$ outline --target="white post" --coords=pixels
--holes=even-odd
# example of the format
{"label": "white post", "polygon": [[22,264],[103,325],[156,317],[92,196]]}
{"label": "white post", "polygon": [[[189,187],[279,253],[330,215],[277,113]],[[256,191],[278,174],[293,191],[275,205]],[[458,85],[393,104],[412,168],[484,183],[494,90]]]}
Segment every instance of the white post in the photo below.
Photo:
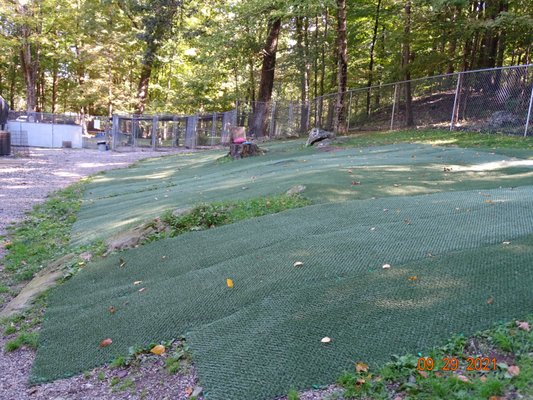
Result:
{"label": "white post", "polygon": [[352,97],[353,93],[354,92],[350,91],[349,103],[348,107],[347,124],[347,129],[348,133],[350,129],[350,119],[351,115],[352,101]]}
{"label": "white post", "polygon": [[398,84],[395,84],[394,89],[393,101],[392,108],[391,122],[390,126],[390,130],[393,130],[394,123],[394,119],[396,104],[397,94]]}
{"label": "white post", "polygon": [[527,137],[527,135],[529,127],[529,123],[531,115],[532,108],[533,102],[533,85],[532,87],[530,99],[527,117],[526,120],[525,130],[524,133],[524,137]]}
{"label": "white post", "polygon": [[151,142],[152,150],[154,151],[156,150],[156,146],[158,127],[158,117],[156,116],[155,115],[152,119],[152,135]]}
{"label": "white post", "polygon": [[119,120],[118,115],[113,115],[112,118],[112,150],[115,151],[117,147],[117,143],[119,138],[119,126],[118,128]]}
{"label": "white post", "polygon": [[460,72],[458,76],[455,95],[450,124],[450,131],[454,130],[453,129],[457,111],[457,105],[459,94],[461,82],[462,80],[463,72]]}

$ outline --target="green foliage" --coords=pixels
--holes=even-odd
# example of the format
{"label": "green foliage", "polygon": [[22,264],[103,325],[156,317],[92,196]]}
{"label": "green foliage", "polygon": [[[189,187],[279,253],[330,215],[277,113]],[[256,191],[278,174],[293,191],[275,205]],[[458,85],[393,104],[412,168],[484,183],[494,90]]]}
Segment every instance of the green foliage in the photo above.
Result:
{"label": "green foliage", "polygon": [[[344,398],[389,399],[399,395],[403,398],[424,399],[488,399],[492,396],[503,396],[510,392],[523,396],[533,396],[533,359],[531,355],[533,348],[533,332],[518,328],[515,322],[499,324],[493,328],[477,334],[468,340],[462,335],[454,336],[444,345],[427,352],[435,362],[435,368],[419,372],[417,367],[420,356],[409,354],[401,356],[395,356],[377,372],[344,372],[336,381],[344,390]],[[510,364],[499,362],[496,371],[492,367],[487,371],[467,371],[467,357],[502,357],[504,353],[508,359],[508,349],[512,349],[512,364],[519,367],[519,375],[508,375]],[[443,357],[456,357],[460,362],[458,371],[444,371]],[[475,353],[470,353],[469,342],[476,341]],[[526,320],[531,325],[533,321],[533,316],[529,316]],[[486,353],[479,355],[480,348]]]}
{"label": "green foliage", "polygon": [[165,368],[169,374],[174,374],[178,372],[187,371],[192,361],[192,355],[188,346],[186,342],[182,341],[174,350],[168,357],[165,361]]}
{"label": "green foliage", "polygon": [[21,224],[10,229],[9,234],[11,241],[6,247],[9,251],[5,258],[5,269],[7,273],[13,275],[17,281],[29,280],[42,268],[49,262],[69,252],[70,230],[72,225],[76,219],[76,215],[81,205],[81,198],[85,182],[81,182],[70,186],[49,196],[49,200],[42,204],[37,204]]}
{"label": "green foliage", "polygon": [[18,335],[18,337],[5,343],[5,351],[8,352],[14,351],[25,345],[32,349],[36,349],[38,345],[38,341],[39,335],[37,332],[27,333],[29,332],[23,332]]}
{"label": "green foliage", "polygon": [[161,219],[172,228],[172,235],[177,235],[189,231],[202,230],[264,215],[277,213],[285,210],[310,205],[309,201],[299,196],[293,196],[281,195],[277,196],[238,201],[203,204],[197,206],[184,215],[176,217],[169,211],[164,214]]}
{"label": "green foliage", "polygon": [[467,148],[472,148],[491,149],[495,148],[502,149],[520,149],[533,150],[533,137],[522,137],[499,134],[483,134],[471,132],[440,130],[403,130],[401,131],[387,132],[377,133],[379,132],[366,133],[350,136],[339,144],[340,146],[355,147],[364,147],[403,143],[415,143],[436,144],[446,146],[455,146]]}
{"label": "green foliage", "polygon": [[300,398],[299,394],[297,390],[292,389],[288,392],[287,399],[288,400],[299,400]]}

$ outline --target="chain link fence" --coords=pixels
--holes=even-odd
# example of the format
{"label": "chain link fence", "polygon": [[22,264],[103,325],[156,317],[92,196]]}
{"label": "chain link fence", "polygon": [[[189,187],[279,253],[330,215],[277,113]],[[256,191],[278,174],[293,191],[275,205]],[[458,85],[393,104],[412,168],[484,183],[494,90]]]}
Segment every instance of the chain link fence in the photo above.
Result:
{"label": "chain link fence", "polygon": [[[411,128],[433,128],[501,133],[527,136],[533,134],[532,108],[533,102],[533,64],[456,73],[355,89],[344,93],[346,106],[345,115],[348,132],[369,131],[380,131]],[[268,103],[254,102],[237,102],[235,109],[227,111],[190,115],[161,114],[153,115],[115,115],[111,118],[88,116],[17,112],[10,111],[9,118],[11,122],[82,126],[83,147],[94,148],[103,142],[115,151],[143,149],[162,150],[180,147],[193,148],[229,145],[234,127],[244,127],[249,136],[270,139],[306,136],[312,126],[333,132],[337,111],[336,106],[338,94],[334,93],[318,97],[308,102],[277,100]]]}

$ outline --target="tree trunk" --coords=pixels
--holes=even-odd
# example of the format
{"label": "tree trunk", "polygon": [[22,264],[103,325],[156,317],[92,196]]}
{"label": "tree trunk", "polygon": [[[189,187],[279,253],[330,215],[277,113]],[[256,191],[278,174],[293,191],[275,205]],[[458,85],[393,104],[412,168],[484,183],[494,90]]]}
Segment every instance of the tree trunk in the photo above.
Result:
{"label": "tree trunk", "polygon": [[152,58],[146,60],[146,62],[142,65],[137,92],[137,104],[135,110],[135,114],[139,115],[144,113],[146,105],[146,101],[148,96],[148,89],[150,77],[152,72],[153,60],[153,55]]}
{"label": "tree trunk", "polygon": [[304,26],[303,17],[296,17],[296,37],[297,41],[296,45],[298,58],[298,66],[300,78],[300,120],[299,129],[300,133],[307,131],[307,108],[309,85],[309,81],[308,77],[309,73],[309,66],[307,60],[307,50],[304,44],[307,45],[306,40],[304,37]]}
{"label": "tree trunk", "polygon": [[370,49],[369,72],[367,86],[368,87],[366,103],[366,115],[369,116],[370,112],[370,107],[371,97],[370,88],[373,82],[373,71],[375,51],[375,46],[377,39],[377,34],[379,26],[380,9],[381,5],[381,0],[378,0],[377,4],[376,9],[374,24],[372,39]]}
{"label": "tree trunk", "polygon": [[337,93],[336,112],[334,130],[335,134],[347,134],[346,113],[346,106],[345,101],[347,85],[347,71],[348,67],[347,52],[346,19],[346,0],[337,0],[337,55],[338,53],[337,82],[338,88]]}
{"label": "tree trunk", "polygon": [[263,51],[263,59],[258,97],[256,106],[254,112],[251,129],[251,133],[257,137],[261,137],[267,134],[269,105],[271,100],[273,88],[278,40],[281,27],[281,20],[279,18],[269,22],[266,42]]}
{"label": "tree trunk", "polygon": [[409,127],[414,126],[414,122],[412,106],[412,99],[410,67],[411,55],[410,45],[411,23],[411,0],[406,0],[404,9],[405,15],[404,36],[402,56],[402,68],[404,72],[404,80],[406,81],[404,85],[405,91],[406,126]]}

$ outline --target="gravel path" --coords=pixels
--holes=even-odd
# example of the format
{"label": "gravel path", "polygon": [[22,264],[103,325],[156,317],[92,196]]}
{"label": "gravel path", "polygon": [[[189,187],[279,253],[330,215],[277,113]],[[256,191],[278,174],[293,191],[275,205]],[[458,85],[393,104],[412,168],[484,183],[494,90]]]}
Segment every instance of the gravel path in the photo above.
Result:
{"label": "gravel path", "polygon": [[[100,152],[96,150],[80,149],[42,149],[32,148],[28,157],[0,157],[0,236],[5,234],[8,225],[22,220],[26,212],[32,209],[33,205],[43,201],[50,192],[63,188],[83,177],[105,170],[125,167],[141,159],[169,154],[171,152],[156,152],[150,151],[117,153],[113,152]],[[3,246],[3,241],[0,240],[0,260],[5,253]],[[172,152],[190,152],[190,150],[178,149]]]}
{"label": "gravel path", "polygon": [[[185,374],[170,375],[163,369],[164,361],[153,357],[143,360],[139,366],[125,370],[110,369],[106,367],[98,368],[83,376],[79,376],[29,388],[27,382],[36,351],[24,348],[11,352],[5,352],[4,346],[7,341],[15,338],[16,334],[6,336],[0,331],[0,400],[53,399],[145,399],[187,399],[190,392],[196,385],[196,374],[192,368]],[[28,157],[0,157],[0,235],[5,235],[8,225],[22,221],[26,212],[31,210],[34,205],[44,201],[50,192],[63,188],[83,177],[105,170],[125,167],[141,159],[171,154],[151,151],[120,153],[81,149],[43,149],[31,148]],[[2,267],[2,259],[5,254],[2,240],[0,240],[0,271]],[[190,152],[190,150],[177,149],[171,153]],[[112,385],[113,378],[120,380],[118,384]]]}

